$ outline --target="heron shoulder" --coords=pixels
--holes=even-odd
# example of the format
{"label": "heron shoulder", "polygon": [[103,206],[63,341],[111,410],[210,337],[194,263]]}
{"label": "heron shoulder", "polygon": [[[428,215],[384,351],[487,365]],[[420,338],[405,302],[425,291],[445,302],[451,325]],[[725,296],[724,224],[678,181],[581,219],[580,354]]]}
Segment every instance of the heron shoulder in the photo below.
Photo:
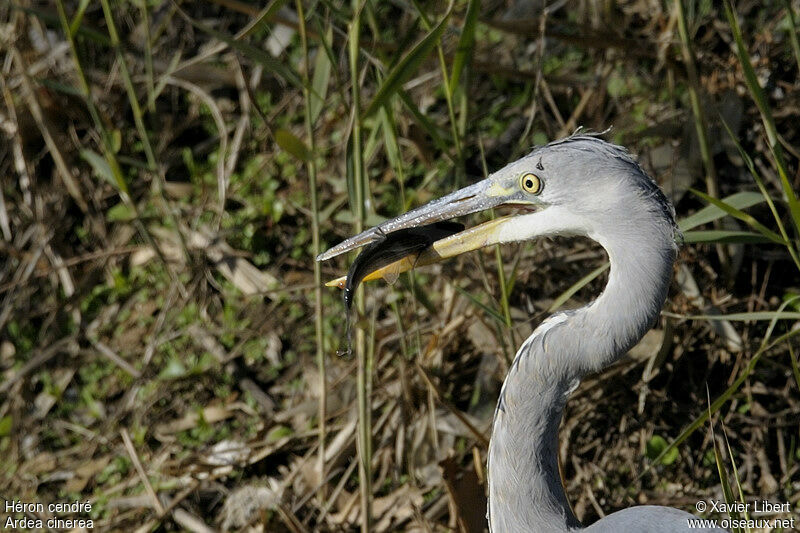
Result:
{"label": "heron shoulder", "polygon": [[588,533],[673,533],[690,532],[721,533],[727,530],[715,527],[705,527],[708,523],[689,513],[678,509],[661,506],[644,505],[623,509],[605,517],[584,529]]}

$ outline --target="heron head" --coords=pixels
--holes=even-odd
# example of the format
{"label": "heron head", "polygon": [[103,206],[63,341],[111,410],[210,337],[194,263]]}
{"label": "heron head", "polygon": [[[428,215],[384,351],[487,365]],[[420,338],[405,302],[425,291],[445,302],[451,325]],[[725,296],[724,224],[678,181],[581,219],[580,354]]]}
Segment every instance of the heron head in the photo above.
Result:
{"label": "heron head", "polygon": [[[642,224],[653,223],[671,235],[674,228],[673,212],[671,206],[655,183],[623,149],[591,135],[575,135],[535,149],[528,155],[508,165],[481,181],[428,203],[348,239],[318,256],[317,261],[326,260],[372,242],[391,232],[503,206],[513,206],[526,208],[519,214],[494,219],[437,241],[426,251],[412,261],[390,267],[394,272],[406,270],[415,265],[427,264],[493,244],[523,241],[546,235],[585,235],[601,240],[598,236],[619,230],[642,233]],[[364,278],[368,280],[382,277],[380,270]]]}

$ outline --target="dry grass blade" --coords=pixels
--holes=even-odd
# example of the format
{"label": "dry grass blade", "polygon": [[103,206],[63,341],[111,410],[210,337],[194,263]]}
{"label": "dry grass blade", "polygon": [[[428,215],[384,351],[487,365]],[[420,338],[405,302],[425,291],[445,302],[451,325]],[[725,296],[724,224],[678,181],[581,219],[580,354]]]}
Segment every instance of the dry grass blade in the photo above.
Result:
{"label": "dry grass blade", "polygon": [[140,460],[127,431],[123,428],[120,432],[124,445],[136,469],[142,483],[152,502],[153,508],[157,510],[160,516],[164,514],[164,509],[159,500],[150,482],[146,473],[143,468]]}
{"label": "dry grass blade", "polygon": [[60,148],[54,139],[44,118],[42,110],[26,72],[26,65],[19,51],[13,44],[8,47],[13,60],[20,72],[23,92],[26,104],[38,127],[56,166],[60,178],[71,196],[83,212],[88,211],[88,205],[65,161]]}

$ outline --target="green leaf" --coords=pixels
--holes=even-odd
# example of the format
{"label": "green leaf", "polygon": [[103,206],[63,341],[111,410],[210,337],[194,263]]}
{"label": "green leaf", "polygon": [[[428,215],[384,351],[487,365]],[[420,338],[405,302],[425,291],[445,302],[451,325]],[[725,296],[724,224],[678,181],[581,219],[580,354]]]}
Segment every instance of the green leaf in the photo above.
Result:
{"label": "green leaf", "polygon": [[[315,124],[323,108],[327,94],[332,66],[331,60],[323,46],[320,46],[317,50],[312,81],[312,87],[309,95],[310,101],[310,115],[312,125]],[[329,43],[332,38],[332,31],[330,28],[325,38]]]}
{"label": "green leaf", "polygon": [[0,437],[8,436],[11,432],[13,419],[10,415],[8,415],[0,419]]}
{"label": "green leaf", "polygon": [[38,79],[38,83],[48,88],[71,96],[75,96],[81,98],[84,96],[81,90],[73,85],[69,85],[62,82],[50,79],[42,78]]}
{"label": "green leaf", "polygon": [[385,78],[372,101],[362,115],[362,121],[375,113],[380,107],[388,104],[390,99],[417,70],[436,45],[447,26],[447,22],[452,9],[452,4],[439,23],[405,55],[401,58]]}
{"label": "green leaf", "polygon": [[309,161],[311,158],[311,154],[304,142],[286,129],[277,129],[274,134],[275,141],[281,148],[301,161]]}
{"label": "green leaf", "polygon": [[458,86],[463,68],[470,56],[473,48],[475,38],[475,34],[480,8],[480,0],[469,0],[463,28],[459,40],[453,60],[450,79],[450,93],[453,94]]}
{"label": "green leaf", "polygon": [[268,442],[275,442],[283,438],[290,436],[294,433],[292,429],[286,426],[279,425],[272,428],[267,435],[266,440]]}
{"label": "green leaf", "polygon": [[782,298],[782,302],[787,304],[793,309],[800,312],[800,301],[797,300],[800,299],[800,294],[793,292],[791,289],[784,293]]}
{"label": "green leaf", "polygon": [[673,447],[666,453],[663,452],[668,449],[668,443],[664,438],[658,435],[654,435],[646,444],[646,454],[648,458],[654,461],[656,460],[664,465],[671,465],[676,461],[679,455],[677,448]]}
{"label": "green leaf", "polygon": [[[727,214],[725,211],[714,205],[708,205],[692,215],[684,218],[677,223],[681,231],[686,231],[721,218]],[[765,199],[760,193],[752,191],[743,191],[727,197],[721,200],[729,205],[738,209],[745,209],[765,201]]]}
{"label": "green leaf", "polygon": [[130,221],[136,218],[136,214],[131,207],[124,203],[119,203],[112,207],[107,212],[106,217],[109,222],[126,221]]}
{"label": "green leaf", "polygon": [[688,244],[695,243],[710,243],[733,244],[739,243],[744,244],[752,244],[770,242],[770,240],[760,234],[746,231],[726,230],[696,230],[683,233],[684,242]]}
{"label": "green leaf", "polygon": [[91,166],[93,171],[96,176],[106,181],[116,188],[118,188],[118,184],[106,159],[90,149],[84,149],[80,151],[81,158],[85,160]]}

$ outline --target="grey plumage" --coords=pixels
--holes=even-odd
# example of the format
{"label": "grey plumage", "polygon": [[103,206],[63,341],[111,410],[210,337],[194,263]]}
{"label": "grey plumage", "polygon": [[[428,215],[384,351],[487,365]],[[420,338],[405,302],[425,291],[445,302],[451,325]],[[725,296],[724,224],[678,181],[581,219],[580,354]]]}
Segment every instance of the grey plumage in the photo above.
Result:
{"label": "grey plumage", "polygon": [[[522,345],[505,380],[494,421],[488,461],[490,530],[497,532],[536,531],[567,531],[581,529],[578,520],[573,516],[562,487],[557,463],[558,429],[567,398],[587,373],[599,371],[624,355],[656,321],[666,297],[676,251],[674,210],[660,189],[624,149],[591,136],[576,136],[536,149],[524,159],[531,165],[541,157],[546,170],[554,157],[566,159],[557,165],[559,177],[568,175],[568,184],[553,179],[544,186],[558,189],[550,194],[551,202],[564,206],[570,212],[564,219],[587,218],[582,224],[565,224],[550,234],[563,233],[589,236],[604,246],[612,264],[606,289],[594,302],[580,309],[550,316]],[[590,526],[587,531],[599,532],[690,531],[688,520],[696,517],[676,509],[643,505],[615,513]]]}
{"label": "grey plumage", "polygon": [[[521,346],[505,380],[496,409],[488,455],[489,513],[490,530],[497,533],[576,531],[583,528],[572,512],[561,484],[557,463],[558,429],[568,396],[588,373],[597,372],[618,360],[655,324],[666,296],[676,255],[674,209],[657,185],[624,149],[584,133],[542,146],[483,180],[409,212],[341,243],[318,258],[326,259],[377,239],[382,233],[472,213],[507,203],[528,204],[538,211],[489,222],[432,244],[439,259],[491,244],[523,241],[547,235],[574,235],[590,237],[604,247],[611,263],[608,284],[595,301],[577,310],[555,314],[543,322]],[[689,513],[665,507],[643,506],[617,511],[585,529],[592,532],[646,532],[723,531],[719,529],[690,529],[688,520],[695,518]],[[524,182],[539,186],[526,188]]]}

